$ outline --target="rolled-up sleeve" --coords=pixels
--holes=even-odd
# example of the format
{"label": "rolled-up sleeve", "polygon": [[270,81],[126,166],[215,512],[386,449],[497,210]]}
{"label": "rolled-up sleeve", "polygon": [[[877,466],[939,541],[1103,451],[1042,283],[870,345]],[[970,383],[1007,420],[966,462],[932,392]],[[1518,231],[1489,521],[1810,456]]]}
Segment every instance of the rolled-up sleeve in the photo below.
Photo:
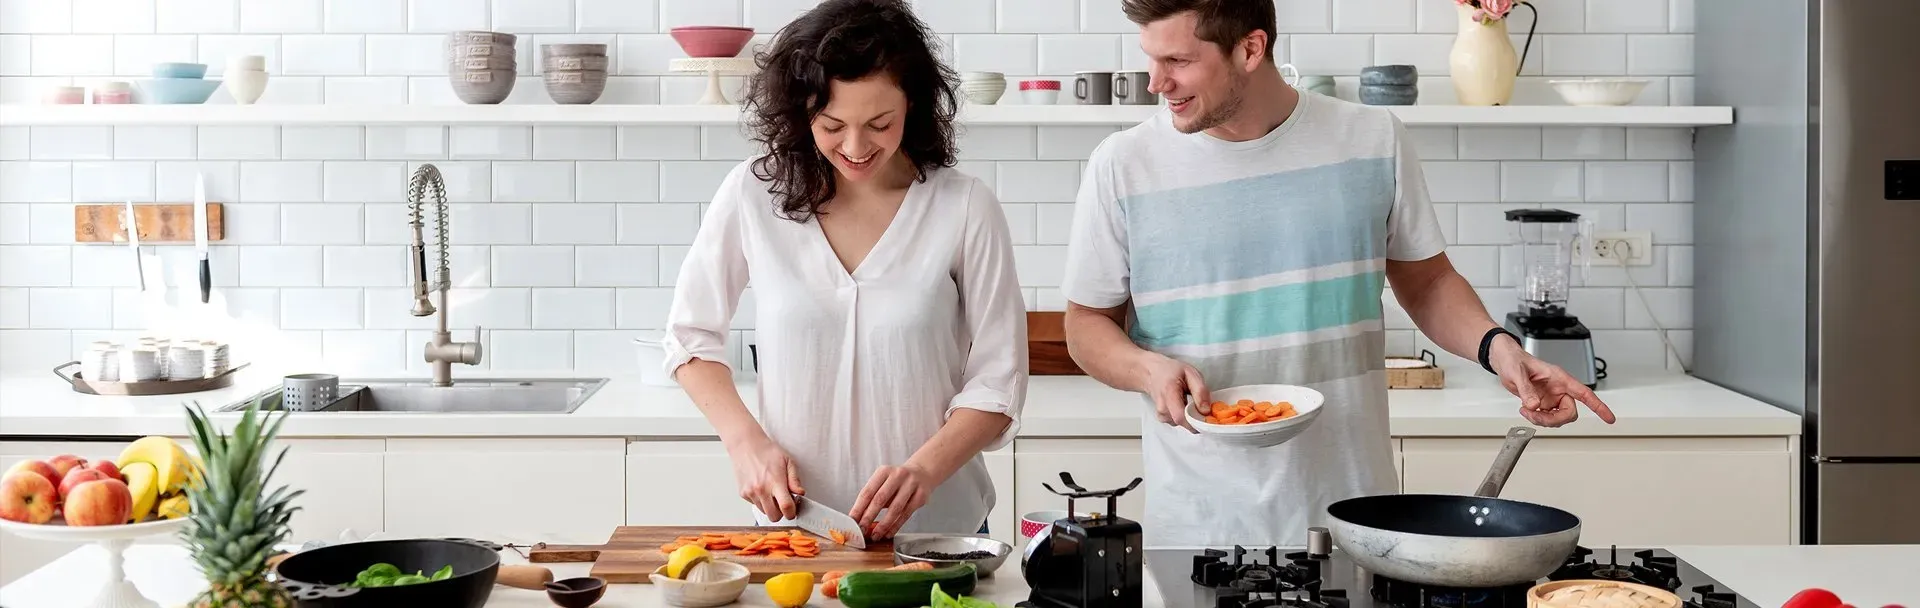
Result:
{"label": "rolled-up sleeve", "polygon": [[1010,443],[1017,433],[1027,389],[1029,372],[1025,304],[1015,267],[1009,228],[1001,204],[984,183],[975,179],[968,198],[969,211],[956,274],[970,340],[960,391],[951,401],[946,414],[950,416],[957,407],[1005,414],[1012,420],[1007,429],[986,450],[1000,449]]}
{"label": "rolled-up sleeve", "polygon": [[670,376],[681,366],[696,358],[727,365],[726,346],[730,325],[749,277],[742,218],[744,182],[750,174],[745,162],[731,172],[717,191],[680,269],[662,343],[666,358],[662,363]]}

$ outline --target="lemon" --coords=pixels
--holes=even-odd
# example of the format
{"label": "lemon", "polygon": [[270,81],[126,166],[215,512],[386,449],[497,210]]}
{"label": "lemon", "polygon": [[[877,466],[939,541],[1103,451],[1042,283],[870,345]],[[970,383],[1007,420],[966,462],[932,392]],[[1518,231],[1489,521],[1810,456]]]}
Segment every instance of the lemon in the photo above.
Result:
{"label": "lemon", "polygon": [[671,578],[678,580],[683,580],[689,568],[693,565],[711,560],[709,551],[704,547],[696,545],[685,545],[673,551],[668,558],[666,574]]}
{"label": "lemon", "polygon": [[767,595],[772,602],[781,608],[798,608],[807,604],[813,593],[815,577],[811,572],[789,572],[772,577],[764,584]]}

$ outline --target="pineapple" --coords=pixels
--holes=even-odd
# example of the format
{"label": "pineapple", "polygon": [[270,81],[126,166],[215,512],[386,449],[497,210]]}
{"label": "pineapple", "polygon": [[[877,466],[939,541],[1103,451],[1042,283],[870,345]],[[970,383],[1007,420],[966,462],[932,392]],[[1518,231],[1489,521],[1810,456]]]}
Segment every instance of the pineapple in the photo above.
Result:
{"label": "pineapple", "polygon": [[194,443],[204,462],[192,476],[186,492],[190,505],[188,519],[192,522],[182,533],[183,539],[210,585],[191,605],[195,608],[259,607],[274,608],[294,606],[294,600],[276,583],[267,581],[267,559],[276,553],[275,546],[287,537],[289,520],[296,509],[290,502],[304,492],[283,486],[267,493],[267,483],[285,455],[283,447],[267,467],[266,453],[285,418],[273,419],[270,413],[262,413],[260,401],[251,402],[230,435],[217,430],[197,403],[187,408]]}

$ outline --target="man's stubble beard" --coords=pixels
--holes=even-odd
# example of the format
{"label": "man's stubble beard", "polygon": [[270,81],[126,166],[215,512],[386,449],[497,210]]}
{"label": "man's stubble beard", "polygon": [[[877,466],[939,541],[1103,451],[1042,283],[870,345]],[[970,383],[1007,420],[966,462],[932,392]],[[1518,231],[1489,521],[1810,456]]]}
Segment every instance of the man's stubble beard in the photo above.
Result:
{"label": "man's stubble beard", "polygon": [[1233,119],[1240,110],[1244,102],[1244,93],[1249,76],[1235,72],[1230,74],[1231,82],[1227,94],[1216,108],[1211,108],[1192,122],[1178,130],[1186,134],[1192,134],[1219,126]]}

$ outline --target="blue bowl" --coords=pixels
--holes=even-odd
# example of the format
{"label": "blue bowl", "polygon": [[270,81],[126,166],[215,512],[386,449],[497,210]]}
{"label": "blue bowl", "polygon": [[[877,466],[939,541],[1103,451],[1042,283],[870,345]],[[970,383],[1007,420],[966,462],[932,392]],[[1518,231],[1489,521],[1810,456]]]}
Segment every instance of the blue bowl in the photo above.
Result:
{"label": "blue bowl", "polygon": [[199,79],[204,77],[208,69],[207,64],[175,62],[154,63],[151,67],[151,77],[163,79],[171,78],[186,79]]}
{"label": "blue bowl", "polygon": [[220,86],[221,81],[192,78],[159,78],[138,81],[134,82],[141,104],[200,104],[206,102]]}

